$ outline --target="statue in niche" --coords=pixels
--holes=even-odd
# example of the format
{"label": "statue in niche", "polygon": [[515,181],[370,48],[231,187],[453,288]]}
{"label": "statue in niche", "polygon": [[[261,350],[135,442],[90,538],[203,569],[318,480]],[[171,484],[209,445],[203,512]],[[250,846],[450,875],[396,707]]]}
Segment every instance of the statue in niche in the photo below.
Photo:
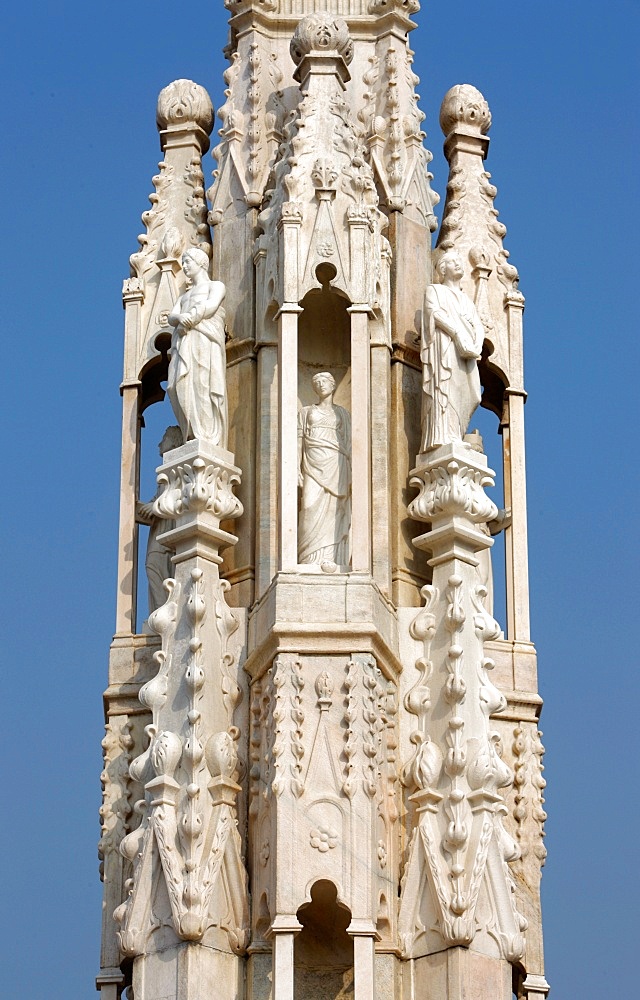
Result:
{"label": "statue in niche", "polygon": [[[492,563],[492,552],[490,547],[475,553],[478,560],[478,578],[480,583],[485,589],[486,593],[482,600],[484,606],[487,612],[493,617],[494,601],[494,593]],[[511,507],[499,509],[497,516],[490,521],[477,524],[481,531],[489,537],[495,536],[511,526]],[[477,429],[464,436],[465,440],[478,453],[483,454],[483,439]]]}
{"label": "statue in niche", "polygon": [[442,283],[427,286],[422,326],[421,355],[423,374],[422,451],[462,440],[472,416],[481,400],[481,388],[477,362],[480,358],[484,337],[484,327],[474,304],[460,286],[464,271],[459,253],[453,249],[443,254],[436,267]]}
{"label": "statue in niche", "polygon": [[196,438],[226,448],[227,438],[226,361],[223,299],[226,289],[222,282],[210,280],[208,274],[209,258],[201,248],[190,248],[182,255],[182,266],[188,285],[186,292],[180,296],[168,317],[168,322],[174,329],[171,347],[167,387],[167,392],[185,441]]}
{"label": "statue in niche", "polygon": [[[148,584],[148,613],[150,614],[166,602],[167,593],[164,587],[164,580],[172,576],[171,554],[158,539],[159,534],[172,529],[174,525],[173,521],[158,517],[154,512],[154,503],[162,491],[160,487],[152,500],[146,503],[138,501],[136,505],[136,515],[138,522],[149,527],[149,533],[145,561]],[[165,453],[182,445],[183,441],[182,432],[178,426],[168,426],[158,446],[161,459]]]}
{"label": "statue in niche", "polygon": [[351,519],[351,423],[349,412],[333,402],[336,381],[329,372],[320,372],[313,377],[312,384],[319,401],[300,410],[298,424],[299,485],[301,489],[301,501],[298,530],[298,559],[300,564],[318,564],[326,572],[333,572],[339,566],[346,566],[349,562],[349,534]]}

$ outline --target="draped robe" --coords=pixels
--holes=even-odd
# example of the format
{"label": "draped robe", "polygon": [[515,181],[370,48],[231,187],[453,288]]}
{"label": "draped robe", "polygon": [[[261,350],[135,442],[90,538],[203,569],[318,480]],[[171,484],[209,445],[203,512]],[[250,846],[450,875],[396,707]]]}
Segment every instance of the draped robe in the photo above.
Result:
{"label": "draped robe", "polygon": [[[423,367],[423,386],[422,451],[463,439],[472,416],[481,400],[481,389],[477,362],[480,357],[484,336],[484,327],[473,302],[463,291],[446,285],[434,284],[427,287],[423,317],[421,356]],[[455,334],[453,338],[439,326],[435,316],[437,312],[444,313]]]}
{"label": "draped robe", "polygon": [[[173,334],[167,386],[167,391],[185,441],[196,438],[205,440],[215,445],[226,447],[227,437],[226,366],[224,319],[225,315],[224,308],[220,305],[212,317],[202,320],[182,336],[178,326]],[[186,302],[181,308],[188,312],[190,303]]]}
{"label": "draped robe", "polygon": [[351,425],[349,412],[333,403],[330,410],[314,404],[300,411],[298,431],[301,455],[302,492],[298,534],[298,560],[305,564],[328,561],[341,565],[349,565],[349,534],[351,518]]}

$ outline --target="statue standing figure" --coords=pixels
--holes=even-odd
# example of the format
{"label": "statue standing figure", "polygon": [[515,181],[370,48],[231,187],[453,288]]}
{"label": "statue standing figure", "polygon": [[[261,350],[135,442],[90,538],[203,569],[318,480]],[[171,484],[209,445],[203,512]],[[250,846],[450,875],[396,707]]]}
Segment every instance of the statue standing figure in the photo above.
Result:
{"label": "statue standing figure", "polygon": [[301,502],[298,532],[298,559],[301,564],[319,563],[325,571],[349,564],[349,534],[351,519],[351,420],[347,410],[333,403],[335,380],[329,372],[322,372],[313,376],[312,385],[320,401],[302,409],[299,415],[298,430],[299,484],[301,488]]}
{"label": "statue standing figure", "polygon": [[[158,535],[175,527],[174,522],[158,516],[154,511],[154,503],[162,491],[160,487],[155,496],[148,502],[137,501],[136,514],[138,522],[149,527],[149,531],[145,561],[145,566],[148,582],[148,613],[150,614],[165,603],[167,596],[163,580],[173,576],[171,554],[158,539]],[[161,458],[166,452],[181,446],[183,441],[180,428],[176,426],[168,426],[158,447]]]}
{"label": "statue standing figure", "polygon": [[458,251],[450,250],[443,255],[436,267],[442,283],[429,285],[426,291],[421,344],[421,358],[423,365],[423,388],[422,451],[463,439],[472,416],[481,400],[481,389],[477,362],[481,355],[484,336],[484,327],[474,304],[460,286],[464,271]]}
{"label": "statue standing figure", "polygon": [[223,299],[226,289],[222,282],[210,280],[208,274],[209,259],[201,248],[190,248],[182,255],[182,266],[187,282],[187,291],[179,297],[168,318],[169,324],[174,328],[168,377],[167,392],[185,441],[196,438],[226,448],[227,437],[226,361]]}

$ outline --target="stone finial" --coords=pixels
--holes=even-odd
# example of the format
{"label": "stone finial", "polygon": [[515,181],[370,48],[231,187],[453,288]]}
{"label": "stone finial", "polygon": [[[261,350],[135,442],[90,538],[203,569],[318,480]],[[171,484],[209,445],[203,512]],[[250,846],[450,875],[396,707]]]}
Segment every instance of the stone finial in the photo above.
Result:
{"label": "stone finial", "polygon": [[171,83],[160,92],[157,104],[156,119],[159,130],[164,130],[173,126],[183,125],[187,122],[194,123],[198,126],[209,136],[212,132],[214,120],[214,110],[210,97],[205,89],[191,80],[179,79]]}
{"label": "stone finial", "polygon": [[446,93],[441,106],[439,122],[443,132],[446,138],[461,125],[479,135],[484,135],[489,131],[491,124],[491,115],[489,107],[481,92],[469,84],[461,84],[453,87]]}
{"label": "stone finial", "polygon": [[304,17],[298,24],[290,43],[290,53],[297,67],[305,55],[336,53],[342,57],[345,63],[349,65],[353,58],[353,42],[350,36],[346,22],[342,19],[327,12],[319,11]]}

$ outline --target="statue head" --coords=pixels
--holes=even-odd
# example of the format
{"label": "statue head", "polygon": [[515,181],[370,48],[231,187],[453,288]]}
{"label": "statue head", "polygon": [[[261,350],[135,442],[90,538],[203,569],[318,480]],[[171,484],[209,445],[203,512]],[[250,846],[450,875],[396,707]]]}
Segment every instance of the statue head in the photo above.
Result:
{"label": "statue head", "polygon": [[186,274],[189,269],[185,270],[185,264],[190,262],[199,269],[204,270],[208,273],[209,263],[209,258],[206,252],[199,247],[189,247],[183,254],[181,260],[183,269]]}
{"label": "statue head", "polygon": [[455,278],[461,278],[464,273],[464,270],[460,254],[457,250],[452,248],[446,251],[439,259],[436,266],[436,271],[442,281],[449,275]]}
{"label": "statue head", "polygon": [[335,390],[336,383],[332,374],[328,372],[319,372],[314,375],[312,379],[312,385],[317,395],[320,396],[332,394]]}

